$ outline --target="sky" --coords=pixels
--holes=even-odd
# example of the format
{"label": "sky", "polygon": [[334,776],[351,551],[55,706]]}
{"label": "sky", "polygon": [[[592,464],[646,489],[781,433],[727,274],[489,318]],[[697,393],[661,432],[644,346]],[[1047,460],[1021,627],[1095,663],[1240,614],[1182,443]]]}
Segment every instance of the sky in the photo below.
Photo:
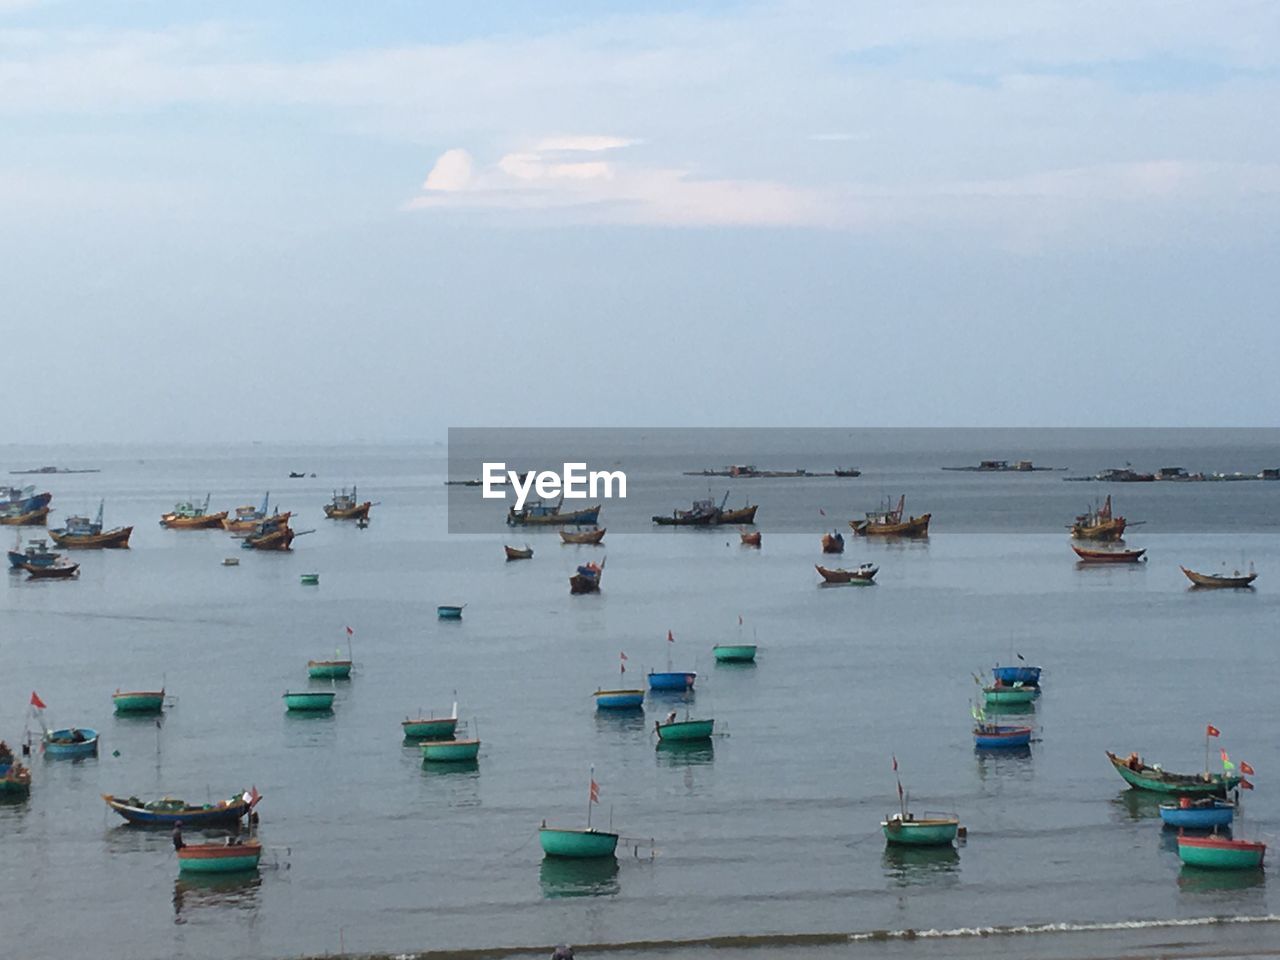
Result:
{"label": "sky", "polygon": [[626,3],[242,2],[119,0],[0,0],[0,331],[9,411],[0,442],[413,439],[442,437],[447,426],[1147,426],[1280,425],[1280,122],[1280,6],[1270,2],[895,2]]}

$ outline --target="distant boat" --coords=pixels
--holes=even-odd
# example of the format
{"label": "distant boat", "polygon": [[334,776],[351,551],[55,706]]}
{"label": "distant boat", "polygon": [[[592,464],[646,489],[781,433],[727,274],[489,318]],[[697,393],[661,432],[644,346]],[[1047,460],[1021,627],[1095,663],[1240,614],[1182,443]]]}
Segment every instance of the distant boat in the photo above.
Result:
{"label": "distant boat", "polygon": [[1091,508],[1085,513],[1077,516],[1069,527],[1072,538],[1084,540],[1120,541],[1128,524],[1126,518],[1113,516],[1111,498],[1109,494],[1101,506]]}
{"label": "distant boat", "polygon": [[1042,668],[1027,666],[1010,666],[1006,667],[996,666],[992,672],[995,680],[1009,686],[1019,683],[1029,686],[1038,686]]}
{"label": "distant boat", "polygon": [[629,710],[642,708],[646,691],[637,689],[613,689],[609,690],[599,689],[593,694],[597,710]]}
{"label": "distant boat", "polygon": [[1045,472],[1065,470],[1067,468],[1045,467],[1037,467],[1029,460],[1008,461],[1002,460],[982,460],[977,466],[945,466],[941,468],[945,471],[978,472],[1019,472],[1023,473],[1036,472]]}
{"label": "distant boat", "polygon": [[1165,826],[1190,829],[1212,829],[1231,824],[1234,817],[1235,804],[1216,797],[1206,797],[1194,801],[1187,797],[1182,797],[1178,803],[1163,803],[1159,805],[1160,816]]}
{"label": "distant boat", "polygon": [[373,503],[369,501],[359,502],[357,488],[353,485],[349,492],[344,488],[339,491],[334,491],[331,502],[323,507],[326,518],[346,520],[351,519],[367,519]]}
{"label": "distant boat", "polygon": [[741,508],[726,510],[721,508],[716,525],[747,524],[754,524],[759,505],[747,505]]}
{"label": "distant boat", "polygon": [[593,526],[597,525],[601,504],[575,511],[562,512],[563,496],[554,504],[547,504],[540,500],[527,503],[525,507],[518,511],[513,506],[509,508],[506,523],[512,526],[538,526],[561,525]]}
{"label": "distant boat", "polygon": [[334,659],[332,660],[309,660],[307,664],[308,677],[314,679],[349,679],[353,664],[351,659]]}
{"label": "distant boat", "polygon": [[47,757],[56,758],[70,758],[96,756],[98,752],[99,740],[98,732],[91,728],[73,728],[46,730],[42,737],[42,749]]}
{"label": "distant boat", "polygon": [[606,528],[598,528],[594,530],[570,532],[562,529],[559,534],[564,544],[600,544],[606,532]]}
{"label": "distant boat", "polygon": [[257,869],[262,851],[261,843],[255,839],[238,843],[215,842],[196,844],[187,844],[176,851],[180,871],[188,873],[224,873],[243,872]]}
{"label": "distant boat", "polygon": [[63,555],[48,550],[47,541],[43,539],[34,539],[29,541],[25,550],[21,550],[21,541],[19,540],[14,549],[8,552],[9,561],[12,569],[24,569],[30,566],[48,566],[53,564]]}
{"label": "distant boat", "polygon": [[274,515],[259,523],[254,529],[241,543],[242,548],[266,551],[289,551],[296,534],[289,525],[289,514]]}
{"label": "distant boat", "polygon": [[1237,774],[1196,773],[1192,774],[1170,773],[1158,767],[1149,766],[1143,762],[1137,753],[1131,753],[1128,758],[1123,759],[1107,750],[1106,755],[1119,775],[1133,788],[1178,796],[1214,796],[1225,797],[1228,792],[1238,786],[1243,777]]}
{"label": "distant boat", "polygon": [[107,530],[103,529],[104,502],[101,502],[95,520],[79,516],[68,516],[65,527],[49,530],[49,536],[59,546],[71,549],[127,548],[133,527],[119,527]]}
{"label": "distant boat", "polygon": [[0,764],[0,797],[25,797],[29,795],[31,783],[31,775],[29,769],[19,762],[13,761],[7,766]]}
{"label": "distant boat", "polygon": [[[651,518],[653,523],[665,526],[712,526],[720,523],[721,511],[720,506],[711,498],[693,501],[691,508],[687,510],[675,510],[669,515],[655,515]],[[729,495],[726,491],[725,501]]]}
{"label": "distant boat", "polygon": [[227,557],[222,560],[222,565],[229,567],[239,565],[239,558],[235,557]]}
{"label": "distant boat", "polygon": [[649,689],[655,691],[687,691],[693,689],[697,675],[695,671],[676,671],[668,670],[663,672],[651,671],[648,675],[648,681]]}
{"label": "distant boat", "polygon": [[208,493],[204,505],[197,505],[190,501],[177,503],[172,511],[163,515],[159,525],[172,529],[196,529],[217,528],[222,526],[228,515],[227,511],[208,513],[210,496]]}
{"label": "distant boat", "polygon": [[78,576],[79,564],[65,560],[58,560],[53,563],[40,565],[24,564],[23,569],[27,571],[29,580],[42,579],[71,579]]}
{"label": "distant boat", "polygon": [[598,564],[590,562],[578,566],[575,574],[569,578],[570,594],[583,594],[599,592],[605,560]]}
{"label": "distant boat", "polygon": [[843,554],[845,544],[843,536],[836,531],[831,534],[824,534],[822,538],[822,552],[829,554]]}
{"label": "distant boat", "polygon": [[852,520],[848,523],[855,534],[861,536],[900,537],[915,538],[927,536],[931,515],[926,513],[919,517],[911,516],[904,520],[905,495],[901,495],[896,507],[889,508],[887,501],[880,510],[866,513],[863,521]]}
{"label": "distant boat", "polygon": [[1033,732],[1031,727],[1015,725],[1003,725],[981,720],[975,724],[973,735],[976,748],[982,750],[1015,748],[1028,746]]}
{"label": "distant boat", "polygon": [[815,568],[826,583],[835,584],[853,584],[868,585],[872,583],[879,569],[877,565],[869,563],[865,563],[853,570],[849,570],[842,568],[828,568],[815,564]]}
{"label": "distant boat", "polygon": [[441,762],[450,763],[475,761],[482,741],[474,739],[439,739],[423,740],[420,745],[424,762]]}
{"label": "distant boat", "polygon": [[[268,515],[269,497],[269,491],[264,497],[261,507],[256,508],[250,505],[238,506],[234,511],[234,518],[226,517],[222,520],[222,525],[225,530],[233,532],[243,532],[252,531],[258,524],[267,519]],[[283,519],[288,520],[287,513]]]}
{"label": "distant boat", "polygon": [[28,510],[11,506],[0,509],[0,525],[17,526],[42,526],[46,524],[50,509],[47,505]]}
{"label": "distant boat", "polygon": [[592,768],[589,795],[587,825],[585,829],[577,829],[548,827],[544,819],[539,829],[540,842],[545,855],[551,857],[582,858],[611,858],[615,855],[619,834],[595,830],[591,825],[591,812],[598,799],[598,787],[594,779],[594,768]]}
{"label": "distant boat", "polygon": [[179,821],[185,827],[199,827],[217,825],[233,825],[248,815],[259,798],[255,789],[253,793],[238,794],[213,804],[190,804],[183,800],[168,797],[145,802],[135,797],[121,798],[108,794],[101,795],[108,807],[132,824],[144,826],[172,826]]}
{"label": "distant boat", "polygon": [[402,730],[404,738],[416,740],[439,740],[452,739],[455,735],[458,723],[457,706],[455,701],[451,717],[419,717],[402,721]]}
{"label": "distant boat", "polygon": [[507,561],[532,559],[534,553],[533,548],[526,544],[525,548],[515,548],[508,545],[503,545]]}
{"label": "distant boat", "polygon": [[162,711],[164,703],[165,693],[163,688],[157,691],[134,691],[124,692],[117,690],[112,696],[115,713],[154,713]]}
{"label": "distant boat", "polygon": [[1071,547],[1083,563],[1137,563],[1142,561],[1146,549],[1132,549],[1116,548],[1106,549],[1084,548],[1072,542]]}
{"label": "distant boat", "polygon": [[461,620],[465,604],[463,605],[439,605],[437,608],[437,615],[439,620]]}
{"label": "distant boat", "polygon": [[716,644],[713,648],[713,654],[716,661],[729,663],[740,662],[754,662],[757,652],[757,644]]}
{"label": "distant boat", "polygon": [[762,533],[759,531],[748,531],[742,530],[740,533],[741,545],[759,548],[762,544]]}
{"label": "distant boat", "polygon": [[300,575],[300,583],[303,585],[319,585],[319,573],[304,573]]}
{"label": "distant boat", "polygon": [[331,710],[336,693],[329,691],[306,691],[294,692],[283,693],[287,711],[326,711]]}
{"label": "distant boat", "polygon": [[1177,839],[1179,857],[1184,864],[1207,869],[1245,870],[1262,868],[1265,856],[1266,843],[1232,839],[1215,836],[1193,836],[1180,834]]}
{"label": "distant boat", "polygon": [[665,721],[655,721],[654,728],[661,742],[691,742],[711,739],[713,734],[714,720],[710,719],[702,720],[692,720],[687,717],[683,720],[679,720],[670,718]]}
{"label": "distant boat", "polygon": [[100,473],[100,469],[93,468],[83,469],[75,469],[53,466],[43,466],[38,468],[20,469],[8,471],[12,475],[32,475],[39,474],[43,475],[56,474],[79,474]]}
{"label": "distant boat", "polygon": [[34,486],[29,486],[22,488],[3,486],[0,490],[0,525],[21,526],[40,526],[45,524],[49,510],[51,494],[47,492],[36,494]]}
{"label": "distant boat", "polygon": [[1249,574],[1242,574],[1237,570],[1231,575],[1198,573],[1180,565],[1181,570],[1196,587],[1217,588],[1249,588],[1257,576],[1251,564]]}
{"label": "distant boat", "polygon": [[955,840],[959,831],[959,817],[952,814],[936,814],[919,818],[909,811],[907,796],[897,772],[896,756],[893,763],[901,809],[881,822],[882,831],[888,844],[908,846],[950,846]]}
{"label": "distant boat", "polygon": [[855,478],[861,476],[861,471],[854,468],[835,468],[834,473],[835,477],[848,478]]}

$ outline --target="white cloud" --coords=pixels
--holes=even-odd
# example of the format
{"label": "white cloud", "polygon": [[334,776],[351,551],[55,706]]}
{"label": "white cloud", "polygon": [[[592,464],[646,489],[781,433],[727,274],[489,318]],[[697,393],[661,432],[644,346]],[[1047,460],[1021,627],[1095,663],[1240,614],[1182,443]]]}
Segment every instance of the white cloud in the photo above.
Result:
{"label": "white cloud", "polygon": [[473,172],[473,162],[469,153],[462,149],[451,149],[442,154],[431,169],[423,185],[423,190],[451,192],[464,190],[471,183]]}
{"label": "white cloud", "polygon": [[542,140],[533,148],[538,152],[599,152],[619,149],[639,144],[640,140],[613,136],[595,135],[549,137]]}

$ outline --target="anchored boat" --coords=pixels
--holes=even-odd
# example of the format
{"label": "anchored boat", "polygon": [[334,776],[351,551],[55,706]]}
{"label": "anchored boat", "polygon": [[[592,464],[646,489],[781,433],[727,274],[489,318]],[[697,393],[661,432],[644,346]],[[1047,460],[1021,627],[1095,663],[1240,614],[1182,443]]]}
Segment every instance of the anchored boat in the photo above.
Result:
{"label": "anchored boat", "polygon": [[308,677],[314,679],[349,679],[353,663],[351,659],[334,659],[330,660],[309,660],[307,664]]}
{"label": "anchored boat", "polygon": [[713,736],[714,719],[694,720],[687,717],[683,720],[676,720],[674,712],[664,721],[655,721],[655,730],[661,742],[688,742],[708,740]]}
{"label": "anchored boat", "polygon": [[533,555],[533,548],[526,544],[524,548],[515,548],[508,545],[503,545],[507,561],[532,559]]}
{"label": "anchored boat", "polygon": [[598,528],[594,530],[572,532],[561,530],[559,534],[564,544],[601,544],[607,528]]}
{"label": "anchored boat", "polygon": [[514,506],[510,507],[506,521],[511,526],[539,526],[564,525],[593,526],[597,524],[601,507],[600,503],[577,511],[562,512],[563,496],[554,504],[547,504],[540,500],[530,502],[518,512]]}
{"label": "anchored boat", "polygon": [[882,831],[889,844],[909,846],[936,846],[951,845],[959,833],[959,817],[952,814],[935,814],[918,818],[909,811],[907,796],[903,789],[895,755],[893,765],[901,809],[881,822]]}
{"label": "anchored boat", "polygon": [[226,873],[256,870],[263,850],[258,840],[248,840],[240,843],[217,843],[186,844],[177,850],[180,871],[187,873]]}
{"label": "anchored boat", "polygon": [[[261,523],[268,518],[269,490],[264,497],[261,507],[256,508],[250,505],[245,505],[235,508],[234,518],[226,517],[222,520],[222,527],[229,532],[251,532]],[[276,514],[287,521],[289,514],[281,515]]]}
{"label": "anchored boat", "polygon": [[591,768],[587,824],[586,829],[577,829],[548,827],[544,819],[539,829],[540,842],[546,856],[574,858],[598,858],[614,856],[619,836],[615,833],[595,830],[591,825],[592,808],[598,802],[599,788],[594,778],[594,768]]}
{"label": "anchored boat", "polygon": [[294,692],[290,691],[283,694],[287,710],[298,712],[318,712],[331,710],[337,693],[330,691],[310,691]]}
{"label": "anchored boat", "polygon": [[70,516],[66,519],[66,527],[49,530],[49,536],[59,546],[71,549],[127,548],[133,527],[120,527],[104,530],[103,525],[104,500],[100,505],[95,519],[91,520],[86,517]]}
{"label": "anchored boat", "polygon": [[980,750],[1003,749],[1025,747],[1029,745],[1033,731],[1031,727],[1016,725],[1004,725],[982,720],[975,725],[973,732],[975,748]]}
{"label": "anchored boat", "polygon": [[14,549],[7,552],[11,569],[28,569],[32,566],[48,566],[54,564],[63,555],[49,550],[45,539],[33,539],[28,541],[28,546],[22,551],[20,538]]}
{"label": "anchored boat", "polygon": [[208,512],[210,496],[208,493],[203,505],[197,505],[191,501],[177,503],[172,511],[161,516],[160,525],[172,529],[196,529],[217,528],[222,526],[228,515],[227,510],[212,514]]}
{"label": "anchored boat", "polygon": [[1160,816],[1165,826],[1189,829],[1207,830],[1231,824],[1234,818],[1235,804],[1216,797],[1207,797],[1195,800],[1185,796],[1177,803],[1163,803],[1159,805]]}
{"label": "anchored boat", "polygon": [[1266,849],[1266,843],[1231,839],[1215,836],[1189,836],[1181,833],[1177,839],[1179,857],[1184,864],[1209,869],[1245,870],[1262,868]]}
{"label": "anchored boat", "polygon": [[713,646],[713,655],[717,662],[733,663],[754,662],[757,651],[757,644],[740,644],[717,644]]}
{"label": "anchored boat", "polygon": [[91,728],[80,728],[74,727],[55,730],[46,730],[42,737],[42,748],[46,756],[52,758],[71,758],[96,756],[98,752],[99,738],[98,732]]}
{"label": "anchored boat", "polygon": [[180,799],[168,797],[150,801],[143,801],[136,797],[122,798],[103,793],[102,798],[110,808],[131,824],[146,826],[173,826],[176,822],[189,827],[198,827],[233,824],[246,817],[261,798],[255,787],[252,792],[237,794],[213,804],[192,804]]}
{"label": "anchored boat", "polygon": [[762,546],[762,533],[759,531],[752,531],[741,530],[740,535],[741,545],[758,548]]}
{"label": "anchored boat", "polygon": [[425,740],[419,745],[425,762],[443,762],[450,763],[474,761],[477,757],[481,743],[480,739],[463,739],[459,740]]}
{"label": "anchored boat", "polygon": [[1117,548],[1105,549],[1085,548],[1071,543],[1072,549],[1083,563],[1137,563],[1143,560],[1146,549],[1129,549]]}
{"label": "anchored boat", "polygon": [[867,585],[872,584],[879,569],[877,565],[870,563],[864,563],[854,570],[849,570],[842,568],[828,568],[815,564],[815,568],[826,584],[844,584]]}
{"label": "anchored boat", "polygon": [[905,495],[901,495],[896,507],[890,508],[887,501],[879,511],[867,512],[863,521],[851,520],[849,524],[855,535],[864,536],[899,537],[927,537],[931,514],[927,513],[919,517],[911,516],[904,520],[905,502]]}
{"label": "anchored boat", "polygon": [[1228,792],[1240,784],[1242,776],[1232,773],[1217,774],[1208,772],[1192,774],[1171,773],[1156,766],[1147,765],[1136,752],[1123,759],[1107,750],[1107,756],[1117,773],[1133,788],[1178,796],[1212,796],[1225,797]]}
{"label": "anchored boat", "polygon": [[822,538],[822,552],[828,554],[843,554],[845,544],[843,536],[838,532],[834,532],[830,534],[824,534]]}
{"label": "anchored boat", "polygon": [[162,711],[164,703],[165,692],[163,688],[157,691],[137,691],[123,692],[118,689],[112,696],[115,713],[153,713]]}
{"label": "anchored boat", "polygon": [[578,566],[575,574],[569,578],[570,590],[571,594],[583,594],[599,592],[605,560],[598,564],[590,562]]}
{"label": "anchored boat", "polygon": [[50,564],[38,565],[24,564],[23,569],[27,571],[29,580],[42,579],[70,579],[78,576],[79,564],[65,560],[59,560]]}
{"label": "anchored boat", "polygon": [[1072,524],[1068,525],[1072,538],[1084,540],[1117,541],[1122,539],[1127,523],[1126,518],[1113,516],[1111,498],[1109,494],[1101,506],[1092,507],[1083,514],[1077,516]]}
{"label": "anchored boat", "polygon": [[1017,682],[1007,685],[997,680],[995,684],[983,687],[984,701],[988,704],[999,704],[1003,705],[1031,703],[1039,697],[1040,691],[1038,687]]}
{"label": "anchored boat", "polygon": [[452,713],[449,717],[420,717],[412,719],[406,718],[402,723],[403,736],[407,739],[420,740],[444,740],[454,738],[458,723],[457,705],[455,701]]}
{"label": "anchored boat", "polygon": [[334,491],[331,502],[323,507],[325,516],[331,519],[353,520],[367,519],[373,503],[369,501],[359,502],[357,493],[357,489],[354,485],[349,492],[344,488],[339,491]]}
{"label": "anchored boat", "polygon": [[1237,570],[1230,575],[1222,574],[1209,574],[1199,573],[1182,566],[1179,567],[1195,587],[1216,588],[1249,588],[1257,576],[1251,563],[1249,573],[1243,574]]}

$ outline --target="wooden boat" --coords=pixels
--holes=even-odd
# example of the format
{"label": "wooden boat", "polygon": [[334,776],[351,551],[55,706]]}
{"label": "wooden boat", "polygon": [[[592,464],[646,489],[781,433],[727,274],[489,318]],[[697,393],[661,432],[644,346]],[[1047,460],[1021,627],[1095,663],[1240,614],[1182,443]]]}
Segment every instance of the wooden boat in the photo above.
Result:
{"label": "wooden boat", "polygon": [[571,532],[564,530],[558,532],[564,544],[600,544],[606,532],[606,528],[598,528],[594,530]]}
{"label": "wooden boat", "polygon": [[97,755],[99,744],[98,732],[91,728],[67,728],[45,731],[42,738],[42,749],[47,757],[58,758],[73,758]]}
{"label": "wooden boat", "polygon": [[352,668],[352,661],[348,659],[334,659],[332,660],[309,660],[307,664],[308,677],[314,679],[349,679]]}
{"label": "wooden boat", "polygon": [[983,687],[984,700],[988,704],[1000,704],[1002,705],[1031,703],[1040,696],[1039,687],[1022,684],[1006,685],[1001,683]]}
{"label": "wooden boat", "polygon": [[456,702],[452,714],[448,717],[421,717],[402,721],[403,736],[407,739],[418,740],[441,740],[452,739],[455,735],[458,723]]}
{"label": "wooden boat", "polygon": [[164,703],[165,693],[163,688],[157,691],[136,691],[124,692],[117,690],[112,696],[115,713],[153,713],[162,711]]}
{"label": "wooden boat", "polygon": [[715,644],[713,648],[713,654],[716,662],[754,662],[757,651],[757,644]]}
{"label": "wooden boat", "polygon": [[296,535],[289,525],[288,520],[289,514],[274,516],[260,523],[242,542],[242,548],[269,551],[291,551],[291,544]]}
{"label": "wooden boat", "polygon": [[505,556],[508,561],[532,559],[533,555],[533,549],[527,545],[523,549],[515,548],[508,545],[504,545]]}
{"label": "wooden boat", "polygon": [[1137,753],[1131,753],[1128,758],[1123,759],[1107,750],[1106,755],[1119,775],[1133,788],[1178,796],[1200,797],[1211,796],[1225,797],[1228,792],[1238,786],[1242,778],[1239,774],[1219,774],[1207,773],[1185,774],[1171,773],[1156,767],[1146,765]]}
{"label": "wooden boat", "polygon": [[0,525],[21,526],[45,526],[50,509],[47,505],[33,509],[25,511],[11,508],[0,513]]}
{"label": "wooden boat", "polygon": [[649,689],[655,691],[687,691],[693,689],[697,675],[694,671],[673,671],[669,670],[664,672],[651,671],[648,675],[648,681]]}
{"label": "wooden boat", "polygon": [[901,495],[895,508],[889,508],[886,502],[880,511],[867,512],[863,521],[852,520],[848,523],[855,534],[861,536],[902,537],[927,537],[931,514],[925,514],[919,517],[911,516],[904,520],[905,495]]}
{"label": "wooden boat", "polygon": [[51,564],[39,565],[24,564],[23,569],[27,570],[29,580],[40,579],[70,579],[78,576],[79,564],[64,560],[59,560]]}
{"label": "wooden boat", "polygon": [[540,844],[546,856],[573,858],[593,858],[614,857],[619,834],[596,830],[592,828],[578,829],[546,827],[545,823],[539,829]]}
{"label": "wooden boat", "polygon": [[881,824],[882,830],[887,841],[892,844],[911,846],[935,846],[950,845],[956,838],[959,827],[959,818],[955,816],[937,816],[917,818],[912,814],[897,813],[885,819]]}
{"label": "wooden boat", "polygon": [[593,695],[597,710],[632,710],[642,708],[646,691],[637,689],[616,689],[608,690],[598,689]]}
{"label": "wooden boat", "polygon": [[424,740],[420,745],[424,762],[443,762],[450,763],[474,761],[477,757],[481,743],[480,739],[467,739],[457,740],[450,739],[446,740]]}
{"label": "wooden boat", "polygon": [[0,772],[0,797],[24,797],[29,795],[31,783],[31,775],[29,769],[19,762],[14,761]]}
{"label": "wooden boat", "polygon": [[975,726],[973,732],[975,748],[983,750],[1016,748],[1028,746],[1033,732],[1031,727],[1012,725],[1003,725],[980,720]]}
{"label": "wooden boat", "polygon": [[[268,518],[269,492],[265,496],[261,507],[256,508],[251,505],[245,505],[235,508],[233,517],[224,517],[222,524],[223,528],[230,532],[248,532],[253,530],[262,522]],[[283,519],[288,520],[288,514],[284,514]]]}
{"label": "wooden boat", "polygon": [[1042,668],[1038,667],[1020,666],[1003,667],[997,666],[992,670],[995,681],[1010,686],[1021,683],[1025,686],[1038,686]]}
{"label": "wooden boat", "polygon": [[287,692],[282,695],[288,711],[330,711],[337,693],[330,691],[301,691],[299,692]]}
{"label": "wooden boat", "polygon": [[1179,828],[1207,830],[1231,824],[1234,818],[1235,804],[1216,797],[1206,797],[1194,801],[1187,797],[1182,797],[1179,803],[1163,803],[1158,806],[1162,821],[1167,826]]}
{"label": "wooden boat", "polygon": [[846,478],[855,478],[861,476],[861,471],[855,468],[842,468],[836,467],[833,472],[835,477]]}
{"label": "wooden boat", "polygon": [[747,505],[742,508],[731,510],[721,510],[716,524],[754,524],[758,505]]}
{"label": "wooden boat", "polygon": [[569,578],[570,590],[571,594],[583,594],[599,592],[604,565],[603,561],[599,564],[592,562],[578,566],[575,574]]}
{"label": "wooden boat", "polygon": [[31,512],[48,506],[52,498],[51,493],[47,492],[36,494],[34,485],[29,485],[22,488],[7,486],[0,487],[0,514],[6,514],[13,513],[18,514]]}
{"label": "wooden boat", "polygon": [[334,491],[331,502],[323,507],[325,516],[331,519],[350,520],[367,519],[372,505],[371,501],[358,502],[357,490],[354,485],[349,492],[344,488],[340,491]]}
{"label": "wooden boat", "polygon": [[837,532],[831,534],[824,534],[822,538],[822,549],[823,553],[832,554],[843,554],[845,545],[843,536]]}
{"label": "wooden boat", "polygon": [[1103,549],[1085,548],[1072,543],[1071,548],[1083,563],[1137,563],[1142,561],[1147,549]]}
{"label": "wooden boat", "polygon": [[712,499],[702,499],[693,501],[691,508],[687,510],[674,510],[669,516],[655,515],[651,518],[653,523],[665,526],[713,526],[720,523],[722,515],[721,506]]}
{"label": "wooden boat", "polygon": [[1179,857],[1184,864],[1207,869],[1247,870],[1262,868],[1266,850],[1266,843],[1232,839],[1216,836],[1192,836],[1180,834],[1177,839]]}
{"label": "wooden boat", "polygon": [[1113,516],[1111,498],[1109,494],[1101,506],[1093,507],[1085,513],[1077,516],[1069,527],[1072,538],[1084,540],[1117,541],[1122,539],[1127,523],[1126,518]]}
{"label": "wooden boat", "polygon": [[437,615],[439,620],[461,620],[465,605],[439,605],[437,608]]}
{"label": "wooden boat", "polygon": [[561,525],[594,526],[598,523],[601,504],[575,511],[562,512],[563,496],[554,504],[547,504],[540,500],[527,503],[525,507],[518,512],[512,505],[509,509],[506,521],[509,526],[538,526]]}
{"label": "wooden boat", "polygon": [[107,530],[103,530],[103,518],[104,502],[101,502],[96,517],[93,521],[86,517],[68,516],[65,527],[49,530],[49,536],[59,546],[71,549],[127,548],[133,527],[120,527]]}
{"label": "wooden boat", "polygon": [[854,570],[849,570],[841,568],[827,568],[815,564],[815,568],[826,583],[839,584],[856,584],[867,585],[872,583],[879,567],[870,563],[864,563]]}
{"label": "wooden boat", "polygon": [[713,732],[714,720],[692,720],[687,718],[683,720],[655,721],[655,730],[661,742],[686,742],[707,740],[711,739]]}
{"label": "wooden boat", "polygon": [[248,816],[258,798],[256,793],[237,794],[213,804],[190,804],[183,800],[168,797],[145,802],[136,797],[122,798],[103,793],[102,798],[110,808],[131,824],[146,826],[172,826],[178,821],[185,827],[198,827],[233,824]]}
{"label": "wooden boat", "polygon": [[28,566],[48,566],[56,562],[63,555],[49,550],[45,539],[31,539],[24,551],[20,549],[21,545],[20,539],[14,549],[7,552],[11,569],[24,569]]}
{"label": "wooden boat", "polygon": [[741,545],[759,548],[762,544],[762,533],[759,531],[740,531]]}
{"label": "wooden boat", "polygon": [[1180,566],[1181,570],[1196,587],[1217,588],[1249,588],[1257,576],[1251,567],[1248,574],[1242,574],[1236,570],[1232,575],[1218,574],[1205,574],[1196,572]]}
{"label": "wooden boat", "polygon": [[222,526],[228,515],[227,510],[212,514],[208,512],[210,497],[207,493],[205,503],[200,507],[189,500],[176,504],[174,510],[163,515],[160,521],[160,525],[170,529],[198,529],[217,528]]}
{"label": "wooden boat", "polygon": [[217,843],[186,844],[176,851],[181,873],[226,873],[256,870],[263,850],[258,840],[248,840],[240,843]]}

